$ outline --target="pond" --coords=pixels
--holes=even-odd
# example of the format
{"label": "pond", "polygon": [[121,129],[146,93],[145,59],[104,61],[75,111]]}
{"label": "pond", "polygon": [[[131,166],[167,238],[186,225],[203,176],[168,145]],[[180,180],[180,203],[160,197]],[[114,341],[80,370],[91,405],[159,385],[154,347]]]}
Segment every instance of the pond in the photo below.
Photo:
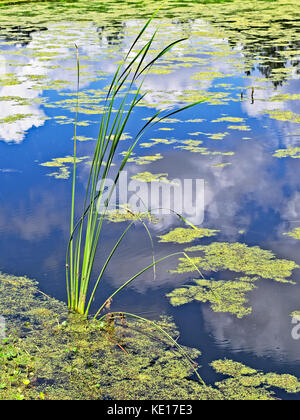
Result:
{"label": "pond", "polygon": [[[147,39],[158,28],[153,48],[155,52],[179,38],[187,38],[172,49],[151,69],[144,82],[141,94],[147,93],[129,121],[118,152],[117,165],[141,126],[160,108],[174,109],[205,98],[204,102],[175,115],[155,126],[140,140],[126,169],[127,180],[139,180],[139,195],[130,197],[143,208],[150,180],[169,186],[189,180],[201,180],[204,191],[204,208],[194,216],[182,209],[181,214],[194,225],[207,230],[197,237],[184,237],[185,231],[176,231],[174,236],[164,236],[175,229],[188,227],[174,213],[160,215],[155,223],[147,223],[153,239],[156,259],[187,249],[191,258],[203,257],[197,263],[207,282],[192,282],[198,276],[189,260],[167,259],[138,278],[112,302],[112,309],[134,313],[153,320],[163,314],[172,315],[180,331],[180,343],[201,349],[201,375],[209,384],[217,379],[208,363],[225,357],[267,372],[290,373],[300,378],[300,342],[291,314],[300,309],[299,265],[300,191],[300,143],[300,68],[300,2],[285,0],[249,2],[237,0],[232,2],[195,2],[175,1],[163,4],[145,35]],[[101,1],[0,4],[0,233],[0,268],[2,272],[35,278],[44,293],[66,302],[65,277],[65,258],[70,229],[70,210],[72,183],[72,160],[77,91],[76,44],[79,48],[80,74],[77,139],[79,161],[77,167],[77,194],[83,198],[89,171],[89,165],[98,135],[100,118],[107,87],[118,64],[147,19],[157,7],[157,1]],[[93,310],[129,278],[152,262],[153,250],[145,226],[137,221],[107,268],[102,287],[93,304]],[[95,266],[99,268],[126,226],[126,222],[112,220],[106,221]],[[162,196],[152,207],[169,207],[169,201]],[[119,204],[128,204],[125,198]]]}

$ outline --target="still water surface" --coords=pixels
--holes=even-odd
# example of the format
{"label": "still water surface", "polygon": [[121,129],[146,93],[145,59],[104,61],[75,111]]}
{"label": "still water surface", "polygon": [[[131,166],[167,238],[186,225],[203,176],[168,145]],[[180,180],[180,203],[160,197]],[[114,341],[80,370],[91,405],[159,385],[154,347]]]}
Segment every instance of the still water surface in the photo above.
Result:
{"label": "still water surface", "polygon": [[[272,251],[277,258],[284,258],[300,264],[299,240],[284,234],[300,226],[300,199],[299,134],[300,113],[299,74],[300,45],[299,32],[300,3],[292,1],[256,2],[253,9],[238,1],[232,3],[206,4],[175,2],[161,10],[152,27],[159,27],[155,50],[178,38],[189,38],[164,57],[148,76],[143,88],[148,93],[126,128],[127,137],[121,143],[120,152],[126,150],[138,128],[158,109],[177,107],[205,97],[207,101],[152,129],[141,141],[134,156],[159,156],[146,164],[130,163],[127,170],[130,177],[142,172],[167,175],[168,179],[203,179],[205,183],[205,212],[202,227],[219,230],[218,236],[197,240],[191,245],[218,242],[238,242]],[[155,2],[148,1],[143,7],[133,2],[105,2],[100,6],[93,2],[68,4],[45,3],[30,5],[1,6],[0,23],[0,271],[35,278],[45,293],[65,300],[64,264],[69,228],[71,188],[70,163],[62,168],[40,165],[72,154],[76,97],[76,58],[74,43],[79,46],[81,68],[79,106],[79,156],[86,157],[77,165],[78,194],[82,196],[87,180],[89,166],[86,160],[91,156],[97,136],[101,103],[116,66],[149,15]],[[291,312],[300,309],[299,268],[293,271],[293,285],[261,278],[254,290],[246,295],[253,312],[240,320],[234,314],[214,312],[209,305],[196,302],[173,308],[165,294],[192,280],[193,273],[171,274],[168,270],[176,267],[177,259],[165,260],[157,269],[156,280],[150,270],[137,280],[113,302],[113,309],[130,311],[154,319],[161,314],[172,314],[181,332],[181,342],[201,349],[202,376],[209,380],[216,379],[206,365],[215,358],[227,357],[260,369],[300,375],[300,342],[291,338]],[[152,262],[151,244],[143,226],[137,223],[109,266],[95,306],[137,271]],[[149,226],[155,242],[156,259],[180,250],[186,246],[158,242],[157,237],[183,224],[174,216],[165,216],[159,223]],[[106,225],[96,266],[99,267],[125,225],[111,222]],[[209,273],[208,277],[232,279],[235,275],[228,273]],[[279,149],[288,149],[288,157],[279,157]]]}

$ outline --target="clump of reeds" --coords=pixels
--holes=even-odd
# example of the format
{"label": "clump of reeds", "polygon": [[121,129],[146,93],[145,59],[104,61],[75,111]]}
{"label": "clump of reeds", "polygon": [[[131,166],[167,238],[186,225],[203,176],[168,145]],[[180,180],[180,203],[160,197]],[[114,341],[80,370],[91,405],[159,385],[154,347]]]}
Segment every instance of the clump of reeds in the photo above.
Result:
{"label": "clump of reeds", "polygon": [[[202,100],[168,112],[161,110],[157,111],[140,129],[133,139],[114,176],[113,184],[108,191],[105,182],[108,178],[110,171],[120,140],[135,107],[139,104],[146,94],[142,93],[143,80],[139,80],[145,75],[149,69],[175,45],[185,40],[185,38],[177,40],[168,45],[146,63],[147,57],[156,35],[156,31],[146,43],[135,53],[134,50],[155,14],[146,23],[131,46],[126,56],[119,65],[113,77],[104,102],[104,110],[101,116],[99,133],[88,178],[82,212],[79,219],[75,224],[76,180],[76,144],[77,110],[75,120],[74,153],[71,216],[71,232],[67,250],[66,263],[66,274],[68,305],[70,310],[87,317],[97,289],[109,262],[126,234],[134,222],[130,223],[116,242],[103,265],[94,284],[91,286],[91,276],[94,266],[95,259],[109,202],[120,175],[139,140],[146,130],[166,118],[201,102]],[[95,316],[96,318],[105,307],[109,300],[144,272],[169,256],[160,259],[155,261],[133,276],[113,293],[100,307]],[[77,45],[77,83],[79,92],[79,56]],[[102,209],[99,215],[97,203],[103,201],[104,193],[106,198],[102,204]],[[137,86],[136,91],[132,94],[133,86]]]}

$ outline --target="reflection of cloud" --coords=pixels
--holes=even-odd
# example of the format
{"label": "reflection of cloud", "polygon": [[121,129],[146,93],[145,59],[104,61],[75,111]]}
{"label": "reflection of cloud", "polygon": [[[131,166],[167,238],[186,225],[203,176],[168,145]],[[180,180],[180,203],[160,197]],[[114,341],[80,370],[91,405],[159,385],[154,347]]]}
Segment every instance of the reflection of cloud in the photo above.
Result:
{"label": "reflection of cloud", "polygon": [[[118,62],[128,50],[134,38],[133,27],[135,35],[140,28],[136,21],[129,21],[121,28],[124,32],[123,37],[113,46],[108,42],[109,34],[101,33],[101,40],[96,26],[89,22],[65,23],[62,29],[58,24],[48,24],[47,31],[35,32],[31,33],[31,40],[23,47],[19,44],[12,46],[2,52],[0,63],[0,75],[13,74],[17,81],[18,85],[8,85],[0,88],[0,96],[5,97],[17,96],[26,99],[27,104],[9,100],[0,102],[1,119],[22,114],[24,118],[19,118],[14,121],[1,123],[0,138],[7,142],[22,142],[26,132],[32,127],[38,127],[44,124],[45,115],[38,104],[33,102],[41,95],[44,88],[57,90],[64,89],[75,90],[77,77],[76,70],[75,44],[79,46],[81,71],[80,80],[81,88],[87,87],[97,76],[97,72],[102,71],[108,74],[114,74]],[[205,43],[205,52],[214,52],[217,48],[228,49],[228,54],[231,53],[226,39],[217,39],[213,36],[184,41],[183,45],[178,45],[173,48],[171,53],[159,63],[161,70],[171,66],[175,70],[170,74],[149,74],[144,83],[143,90],[150,90],[145,99],[146,105],[161,106],[173,105],[183,101],[184,94],[188,90],[194,91],[207,90],[212,86],[213,77],[202,80],[195,80],[191,79],[195,72],[201,70],[196,57],[194,61],[186,63],[191,67],[180,67],[181,62],[187,54],[191,54],[196,45]],[[204,69],[208,74],[212,68],[214,72],[231,73],[231,65],[225,61],[209,54],[202,57],[205,63]],[[185,24],[178,24],[170,36],[176,39],[181,31],[185,35]],[[205,25],[202,20],[195,20],[192,26],[194,30],[201,28]],[[153,48],[163,48],[166,44],[163,37],[163,43],[158,41],[153,44]],[[189,23],[186,28],[191,29]],[[61,85],[55,83],[61,81]]]}
{"label": "reflection of cloud", "polygon": [[[78,38],[90,36],[86,41],[88,45],[93,45],[93,54],[99,54],[100,50],[96,28],[91,23],[87,23],[84,29],[79,23],[76,29],[73,24],[65,27],[66,35],[61,34],[60,39],[57,39],[57,25],[49,25],[47,31],[31,33],[31,40],[25,47],[18,44],[3,51],[0,57],[0,75],[8,78],[8,84],[0,88],[0,97],[9,99],[0,101],[1,120],[12,118],[12,121],[0,123],[0,140],[19,143],[23,141],[26,131],[33,127],[39,127],[44,124],[45,114],[38,103],[38,99],[42,92],[44,86],[57,90],[64,88],[74,90],[76,85],[76,73],[75,42],[82,46],[81,50],[83,56],[89,52],[89,48],[83,41],[78,43]],[[88,67],[89,74],[82,73],[80,79],[81,87],[87,86],[90,82],[91,77],[95,77],[98,66],[95,64]],[[66,81],[66,87],[55,86],[56,81]],[[11,75],[17,84],[9,84]],[[86,64],[86,60],[82,60],[82,67]]]}
{"label": "reflection of cloud", "polygon": [[291,335],[292,327],[290,313],[298,308],[298,297],[300,293],[299,286],[275,285],[268,281],[260,281],[257,285],[259,289],[249,294],[250,304],[253,308],[253,312],[250,316],[240,319],[228,314],[214,313],[206,304],[202,310],[206,325],[206,329],[210,331],[219,345],[234,351],[249,351],[258,356],[268,356],[285,361],[300,361],[300,342],[293,339]]}
{"label": "reflection of cloud", "polygon": [[[16,99],[15,101],[9,100],[8,101],[0,100],[0,111],[1,119],[7,119],[11,117],[14,117],[20,114],[20,118],[12,122],[4,122],[0,123],[0,139],[1,139],[7,142],[13,141],[19,143],[23,141],[26,131],[34,126],[37,127],[43,125],[43,119],[45,115],[43,111],[39,109],[39,105],[20,105]],[[32,83],[21,77],[26,72],[22,66],[21,70],[17,76],[21,78],[22,81],[18,84],[5,86],[0,88],[0,97],[4,98],[7,97],[14,97],[25,98],[29,102],[38,97],[39,93],[40,92],[31,90]],[[0,75],[5,76],[9,71],[3,56],[0,56]],[[23,119],[21,115],[27,116]]]}
{"label": "reflection of cloud", "polygon": [[57,199],[57,194],[53,195],[48,192],[34,190],[33,192],[29,192],[29,204],[25,204],[21,199],[14,207],[13,212],[9,207],[9,202],[7,205],[2,204],[0,212],[0,232],[7,234],[12,234],[28,241],[37,241],[48,236],[53,229],[58,229],[64,232],[68,232],[68,221],[61,215],[63,214],[62,210],[59,206]]}

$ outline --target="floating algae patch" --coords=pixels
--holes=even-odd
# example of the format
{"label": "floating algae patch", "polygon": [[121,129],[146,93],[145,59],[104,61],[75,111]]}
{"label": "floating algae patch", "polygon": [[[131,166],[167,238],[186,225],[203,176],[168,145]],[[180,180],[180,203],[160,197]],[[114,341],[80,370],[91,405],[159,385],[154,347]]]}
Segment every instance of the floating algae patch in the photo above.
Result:
{"label": "floating algae patch", "polygon": [[270,118],[275,119],[281,121],[285,121],[295,123],[300,123],[300,115],[292,112],[290,111],[275,110],[273,111],[265,111],[269,116]]}
{"label": "floating algae patch", "polygon": [[[149,164],[152,162],[163,158],[163,156],[159,153],[158,153],[154,155],[147,155],[135,157],[132,157],[128,159],[128,162],[133,162],[138,165],[142,165]],[[123,153],[124,152],[120,153],[126,155],[127,152]]]}
{"label": "floating algae patch", "polygon": [[249,315],[252,311],[252,308],[243,306],[248,302],[245,296],[246,292],[252,291],[256,286],[252,283],[259,278],[258,277],[252,278],[246,277],[242,277],[231,281],[225,281],[221,280],[217,281],[202,279],[195,279],[193,285],[188,285],[174,290],[170,293],[166,295],[170,300],[170,303],[174,306],[178,306],[195,301],[206,303],[208,301],[215,312],[225,312],[234,314],[239,318]]}
{"label": "floating algae patch", "polygon": [[209,272],[215,272],[229,270],[234,272],[243,273],[247,275],[252,275],[267,279],[272,279],[279,282],[286,282],[293,283],[288,279],[291,275],[293,270],[300,267],[293,261],[276,258],[271,251],[262,249],[257,246],[250,247],[245,244],[237,242],[233,243],[214,242],[209,245],[202,245],[186,248],[185,251],[190,252],[201,251],[201,256],[186,258],[179,258],[179,263],[177,268],[171,272],[180,273],[195,272],[195,265],[199,270],[203,270]]}
{"label": "floating algae patch", "polygon": [[153,174],[149,172],[145,171],[147,172],[142,172],[135,175],[131,177],[131,179],[135,179],[142,182],[164,182],[168,183],[170,182],[167,178],[168,174],[167,173]]}
{"label": "floating algae patch", "polygon": [[231,377],[215,384],[221,389],[228,400],[267,400],[274,399],[273,395],[274,395],[270,388],[278,388],[283,390],[288,393],[298,393],[300,390],[300,383],[296,377],[290,374],[264,373],[244,365],[245,364],[226,359],[224,360],[214,360],[211,364],[215,371],[221,374]]}
{"label": "floating algae patch", "polygon": [[293,147],[295,148],[290,147],[285,149],[280,149],[276,150],[273,156],[276,157],[280,158],[285,157],[300,158],[300,147]]}
{"label": "floating algae patch", "polygon": [[216,230],[201,228],[194,229],[188,228],[184,228],[178,227],[180,228],[176,228],[168,233],[164,235],[158,236],[160,238],[159,242],[172,242],[181,244],[182,243],[186,243],[191,242],[198,238],[209,237],[217,235],[217,233],[220,231]]}
{"label": "floating algae patch", "polygon": [[300,227],[296,228],[295,227],[292,231],[283,233],[283,235],[286,235],[292,237],[296,239],[300,239]]}
{"label": "floating algae patch", "polygon": [[240,122],[244,122],[244,118],[239,117],[235,117],[226,116],[222,117],[221,117],[217,119],[210,121],[214,123],[219,122],[231,122],[235,123]]}
{"label": "floating algae patch", "polygon": [[3,123],[13,123],[17,121],[32,117],[32,114],[16,114],[0,119],[0,124]]}
{"label": "floating algae patch", "polygon": [[[70,170],[67,164],[73,164],[74,158],[71,156],[67,156],[65,157],[59,158],[55,158],[50,161],[46,162],[40,164],[40,166],[49,167],[53,167],[58,168],[58,171],[52,172],[46,175],[48,176],[52,176],[56,178],[57,179],[68,179],[70,175]],[[76,159],[76,163],[80,163],[84,160],[88,159],[88,155],[83,157],[77,157]]]}
{"label": "floating algae patch", "polygon": [[176,140],[172,139],[164,139],[156,138],[152,138],[148,141],[150,142],[146,142],[140,143],[140,147],[145,148],[153,147],[154,146],[158,144],[168,144],[166,145],[172,144],[176,142]]}
{"label": "floating algae patch", "polygon": [[150,213],[146,211],[144,212],[137,212],[132,209],[131,209],[129,205],[121,205],[119,209],[111,210],[107,210],[105,217],[109,222],[113,222],[117,223],[122,222],[131,222],[136,220],[137,222],[143,220],[147,220],[153,223],[157,223],[159,221]]}
{"label": "floating algae patch", "polygon": [[202,155],[211,155],[216,156],[214,155],[226,156],[230,156],[235,154],[236,153],[232,151],[224,152],[213,150],[211,150],[205,147],[201,147],[193,144],[188,144],[184,145],[176,146],[173,148],[178,149],[176,148],[188,151],[192,153],[198,153]]}
{"label": "floating algae patch", "polygon": [[249,126],[245,125],[231,125],[226,128],[232,130],[246,131],[250,131],[252,129]]}
{"label": "floating algae patch", "polygon": [[213,164],[210,166],[214,167],[218,167],[222,168],[230,165],[232,164],[228,162],[229,163],[225,163]]}

